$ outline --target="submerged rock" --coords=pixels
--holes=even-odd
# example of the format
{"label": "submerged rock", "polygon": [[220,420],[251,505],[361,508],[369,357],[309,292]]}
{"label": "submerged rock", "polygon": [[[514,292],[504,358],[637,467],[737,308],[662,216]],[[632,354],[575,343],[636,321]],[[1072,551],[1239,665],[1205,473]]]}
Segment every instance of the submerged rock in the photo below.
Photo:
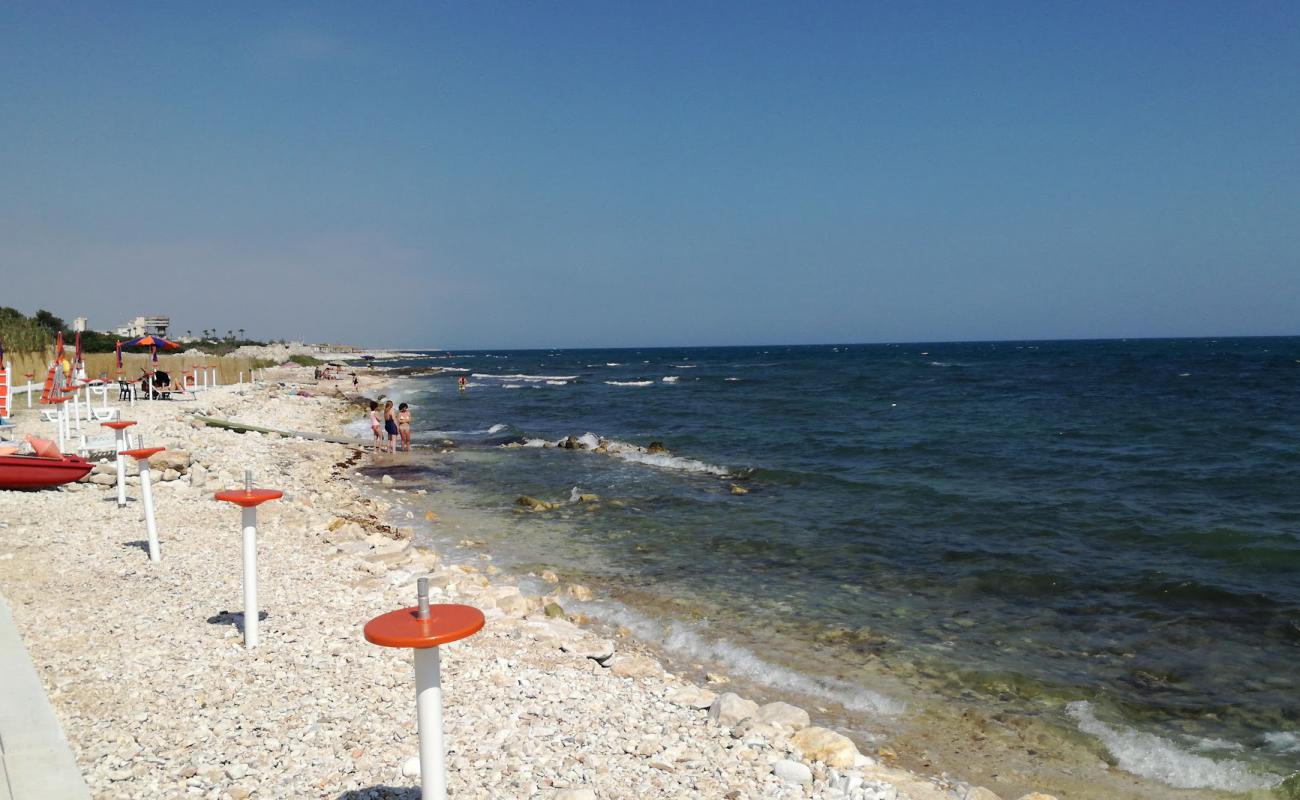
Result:
{"label": "submerged rock", "polygon": [[517,498],[515,504],[533,511],[543,511],[552,508],[551,504],[533,497],[524,495]]}
{"label": "submerged rock", "polygon": [[570,584],[566,590],[569,596],[581,602],[591,601],[593,598],[593,592],[587,587],[580,584]]}

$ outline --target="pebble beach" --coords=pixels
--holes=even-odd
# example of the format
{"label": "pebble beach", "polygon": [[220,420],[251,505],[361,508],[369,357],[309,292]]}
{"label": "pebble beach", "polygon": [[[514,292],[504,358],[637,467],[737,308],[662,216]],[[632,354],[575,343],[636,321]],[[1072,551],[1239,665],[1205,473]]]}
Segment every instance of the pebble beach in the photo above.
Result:
{"label": "pebble beach", "polygon": [[[670,672],[632,637],[611,633],[564,609],[567,601],[590,599],[590,590],[552,575],[518,576],[495,568],[488,552],[468,564],[422,546],[414,528],[401,525],[412,494],[388,479],[365,477],[358,469],[377,457],[357,446],[208,427],[195,418],[204,416],[284,431],[311,431],[337,436],[362,412],[343,395],[344,382],[316,384],[307,368],[269,370],[264,382],[206,389],[193,401],[143,403],[121,409],[149,445],[168,448],[156,459],[154,493],[163,560],[147,560],[136,477],[127,508],[118,509],[108,465],[79,483],[41,492],[0,492],[0,586],[94,798],[414,798],[420,796],[411,654],[370,645],[362,636],[362,625],[379,614],[414,604],[416,579],[428,576],[434,602],[464,603],[483,609],[488,625],[478,634],[442,648],[449,793],[463,798],[812,798],[868,800],[996,800],[1000,795],[946,776],[926,776],[888,767],[799,707],[780,702],[759,705],[718,685],[702,686]],[[285,495],[259,509],[260,647],[243,647],[239,513],[212,493],[242,485],[244,470]],[[376,397],[383,389],[382,374],[366,373],[359,393]],[[22,432],[49,433],[30,411],[18,418]],[[1052,800],[1032,793],[1019,800]]]}

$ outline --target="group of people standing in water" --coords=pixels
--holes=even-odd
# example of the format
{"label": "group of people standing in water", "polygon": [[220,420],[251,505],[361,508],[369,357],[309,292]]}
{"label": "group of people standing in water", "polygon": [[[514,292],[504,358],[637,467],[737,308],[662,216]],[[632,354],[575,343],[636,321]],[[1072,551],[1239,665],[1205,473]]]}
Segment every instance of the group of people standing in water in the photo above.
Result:
{"label": "group of people standing in water", "polygon": [[411,447],[411,414],[407,403],[402,403],[395,410],[393,401],[386,400],[381,413],[379,403],[371,400],[369,416],[374,440],[374,452],[387,451],[391,453],[399,449],[409,451]]}

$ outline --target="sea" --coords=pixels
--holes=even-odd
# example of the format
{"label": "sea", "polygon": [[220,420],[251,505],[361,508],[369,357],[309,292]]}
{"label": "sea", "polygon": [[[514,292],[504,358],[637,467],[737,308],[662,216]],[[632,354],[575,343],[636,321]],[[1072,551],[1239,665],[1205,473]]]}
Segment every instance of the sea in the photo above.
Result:
{"label": "sea", "polygon": [[[1300,767],[1300,337],[431,352],[378,362],[398,371],[389,396],[413,406],[416,451],[378,459],[374,469],[426,490],[431,515],[416,516],[421,536],[470,560],[480,551],[527,580],[547,569],[596,589],[600,600],[564,606],[654,645],[678,672],[700,680],[714,672],[769,698],[794,697],[891,763],[987,782],[1058,791],[1069,797],[1293,796]],[[524,495],[557,505],[549,511],[529,512],[515,502]]]}

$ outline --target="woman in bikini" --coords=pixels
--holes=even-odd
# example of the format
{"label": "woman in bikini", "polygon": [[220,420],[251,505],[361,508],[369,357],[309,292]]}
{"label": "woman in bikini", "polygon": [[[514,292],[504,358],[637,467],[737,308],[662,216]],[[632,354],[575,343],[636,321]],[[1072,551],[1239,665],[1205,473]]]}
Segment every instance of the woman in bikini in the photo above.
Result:
{"label": "woman in bikini", "polygon": [[394,405],[393,401],[389,400],[385,403],[383,415],[385,430],[388,436],[388,449],[390,453],[396,452],[396,446],[398,434],[398,429],[395,417]]}
{"label": "woman in bikini", "polygon": [[407,403],[401,403],[399,407],[396,419],[401,441],[401,449],[410,451],[411,447],[411,414]]}
{"label": "woman in bikini", "polygon": [[378,453],[381,449],[382,440],[381,431],[381,425],[377,410],[379,404],[375,401],[371,401],[369,415],[370,422],[374,439],[374,451]]}

